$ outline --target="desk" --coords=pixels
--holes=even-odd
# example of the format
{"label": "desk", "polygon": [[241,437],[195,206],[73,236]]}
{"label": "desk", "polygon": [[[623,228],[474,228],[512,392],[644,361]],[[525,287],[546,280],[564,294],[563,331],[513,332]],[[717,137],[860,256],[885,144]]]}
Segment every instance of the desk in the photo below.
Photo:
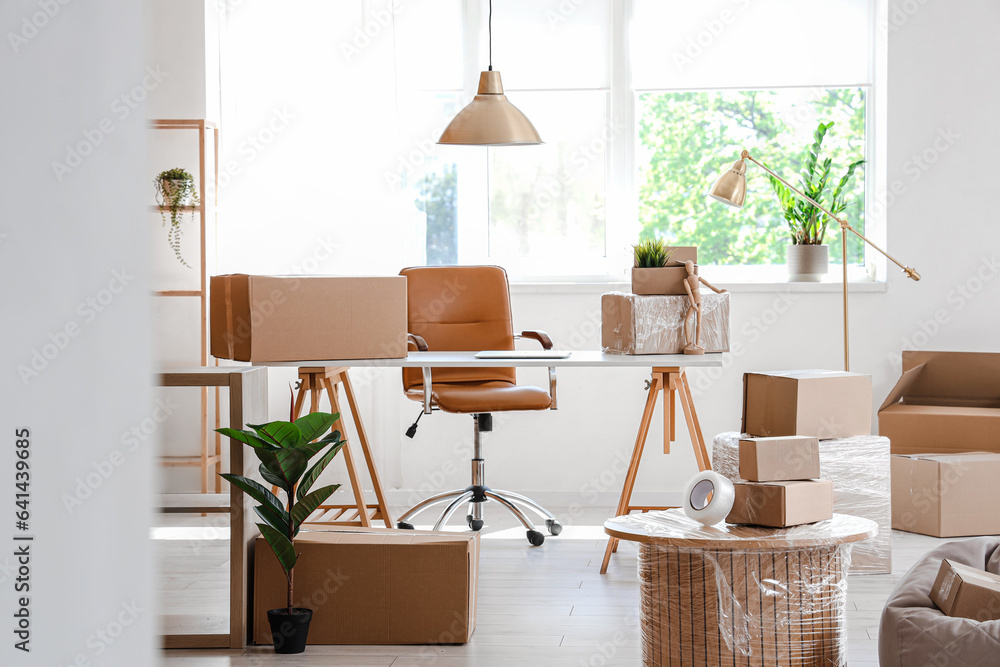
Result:
{"label": "desk", "polygon": [[845,659],[846,577],[851,543],[870,538],[878,532],[876,523],[868,519],[834,513],[832,520],[783,529],[727,524],[705,527],[674,510],[613,518],[604,524],[608,535],[640,544],[638,571],[641,591],[640,627],[644,665],[842,665]]}
{"label": "desk", "polygon": [[[555,397],[555,368],[621,368],[644,367],[652,370],[645,406],[616,513],[624,516],[635,510],[646,512],[665,508],[660,506],[631,506],[631,498],[646,439],[659,394],[663,392],[664,453],[669,453],[670,442],[675,440],[675,393],[680,400],[690,435],[696,460],[700,470],[710,469],[709,458],[684,369],[690,367],[705,368],[722,366],[722,354],[692,355],[622,355],[589,351],[574,351],[566,358],[475,359],[475,352],[411,352],[405,358],[338,360],[320,360],[272,362],[254,362],[259,365],[300,368],[300,376],[321,373],[327,368],[345,378],[350,367],[422,368],[424,376],[424,413],[431,411],[430,387],[434,368],[461,367],[491,367],[548,368],[552,393]],[[374,508],[378,516],[389,517],[388,508],[384,506],[382,489],[376,474],[372,474],[378,505],[367,505],[361,496],[357,495],[357,512],[365,516],[368,508]],[[612,536],[608,542],[601,570],[602,574],[606,572],[612,554],[617,548],[617,538]],[[364,437],[362,443],[369,468],[374,473],[375,468]],[[364,433],[353,400],[351,405],[359,432]],[[331,392],[331,401],[336,401],[335,392]],[[349,378],[344,385],[350,389]],[[313,400],[313,411],[318,403]]]}

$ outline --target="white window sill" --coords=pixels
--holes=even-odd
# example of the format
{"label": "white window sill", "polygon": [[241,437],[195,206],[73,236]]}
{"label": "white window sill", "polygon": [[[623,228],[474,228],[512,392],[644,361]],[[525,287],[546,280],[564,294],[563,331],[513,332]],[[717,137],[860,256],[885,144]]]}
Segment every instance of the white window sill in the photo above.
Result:
{"label": "white window sill", "polygon": [[[602,294],[614,291],[629,293],[632,289],[629,282],[581,281],[575,282],[511,282],[510,287],[511,294]],[[713,282],[715,286],[736,293],[842,293],[842,284],[838,281],[813,282],[741,282],[737,283]],[[887,282],[860,281],[849,283],[849,293],[883,293],[888,291]]]}

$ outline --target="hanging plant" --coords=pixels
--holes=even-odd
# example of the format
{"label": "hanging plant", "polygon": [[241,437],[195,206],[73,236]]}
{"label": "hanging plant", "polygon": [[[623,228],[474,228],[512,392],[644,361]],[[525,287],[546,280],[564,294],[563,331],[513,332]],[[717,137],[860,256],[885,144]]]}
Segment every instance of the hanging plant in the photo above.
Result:
{"label": "hanging plant", "polygon": [[191,268],[182,256],[180,246],[181,232],[181,224],[185,207],[191,206],[191,219],[194,220],[194,207],[200,204],[200,199],[194,184],[194,177],[184,169],[176,168],[161,172],[154,181],[156,191],[156,195],[164,225],[168,224],[167,213],[169,211],[169,222],[168,241],[179,262],[186,267]]}

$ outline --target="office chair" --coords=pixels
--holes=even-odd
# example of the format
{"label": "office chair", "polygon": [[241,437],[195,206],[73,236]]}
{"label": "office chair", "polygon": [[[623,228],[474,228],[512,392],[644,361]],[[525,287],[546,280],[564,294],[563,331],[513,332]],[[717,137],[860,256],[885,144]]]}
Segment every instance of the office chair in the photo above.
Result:
{"label": "office chair", "polygon": [[[563,530],[553,514],[531,499],[519,494],[490,488],[485,481],[485,464],[482,448],[482,433],[492,431],[492,412],[556,409],[555,368],[549,368],[549,390],[516,384],[514,368],[439,368],[431,369],[403,368],[403,390],[408,398],[425,403],[422,415],[437,409],[450,413],[471,414],[473,419],[472,483],[467,487],[435,495],[420,502],[400,517],[397,527],[412,530],[412,518],[427,508],[446,503],[433,528],[439,531],[461,505],[468,503],[467,523],[472,530],[479,531],[484,523],[483,504],[494,501],[511,512],[526,529],[529,542],[534,546],[542,545],[544,538],[523,510],[528,509],[542,517],[550,534],[557,535]],[[525,331],[518,335],[513,334],[507,276],[503,268],[494,266],[445,266],[405,268],[400,274],[407,277],[407,288],[409,339],[418,350],[453,351],[513,350],[515,338],[536,339],[544,349],[552,349],[551,339],[542,331]],[[412,438],[415,424],[406,433]]]}

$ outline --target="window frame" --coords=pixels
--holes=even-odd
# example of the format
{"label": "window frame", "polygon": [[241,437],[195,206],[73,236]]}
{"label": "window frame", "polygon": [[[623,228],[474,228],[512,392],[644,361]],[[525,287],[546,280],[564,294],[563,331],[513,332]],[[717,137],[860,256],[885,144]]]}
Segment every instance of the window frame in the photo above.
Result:
{"label": "window frame", "polygon": [[[504,264],[513,282],[526,284],[627,282],[631,259],[629,249],[640,231],[638,216],[639,188],[637,153],[639,121],[637,113],[639,95],[650,92],[683,92],[691,89],[635,88],[632,81],[630,30],[634,0],[611,0],[611,53],[610,88],[591,88],[609,93],[608,125],[611,129],[605,153],[605,253],[603,261],[586,260],[586,272],[563,264],[549,274],[526,270],[527,265],[552,264],[550,260],[489,255],[490,212],[490,158],[493,150],[522,150],[518,148],[489,148],[454,157],[460,175],[458,187],[458,256],[461,263]],[[885,248],[886,238],[887,179],[886,174],[886,117],[883,100],[886,73],[887,1],[869,0],[869,82],[823,82],[822,87],[860,87],[866,90],[865,149],[865,235],[876,244]],[[463,93],[466,100],[475,96],[486,53],[486,0],[463,0]],[[712,265],[712,272],[722,284],[786,284],[787,276],[781,264],[761,265]],[[882,255],[864,243],[864,266],[848,266],[848,278],[851,283],[886,282],[888,264]],[[504,90],[516,104],[517,94],[575,89],[522,89],[508,87]],[[827,282],[841,282],[839,258],[832,257]],[[720,155],[720,170],[730,161],[729,156]],[[749,86],[730,90],[774,89]],[[728,88],[707,88],[703,90],[724,90]]]}

